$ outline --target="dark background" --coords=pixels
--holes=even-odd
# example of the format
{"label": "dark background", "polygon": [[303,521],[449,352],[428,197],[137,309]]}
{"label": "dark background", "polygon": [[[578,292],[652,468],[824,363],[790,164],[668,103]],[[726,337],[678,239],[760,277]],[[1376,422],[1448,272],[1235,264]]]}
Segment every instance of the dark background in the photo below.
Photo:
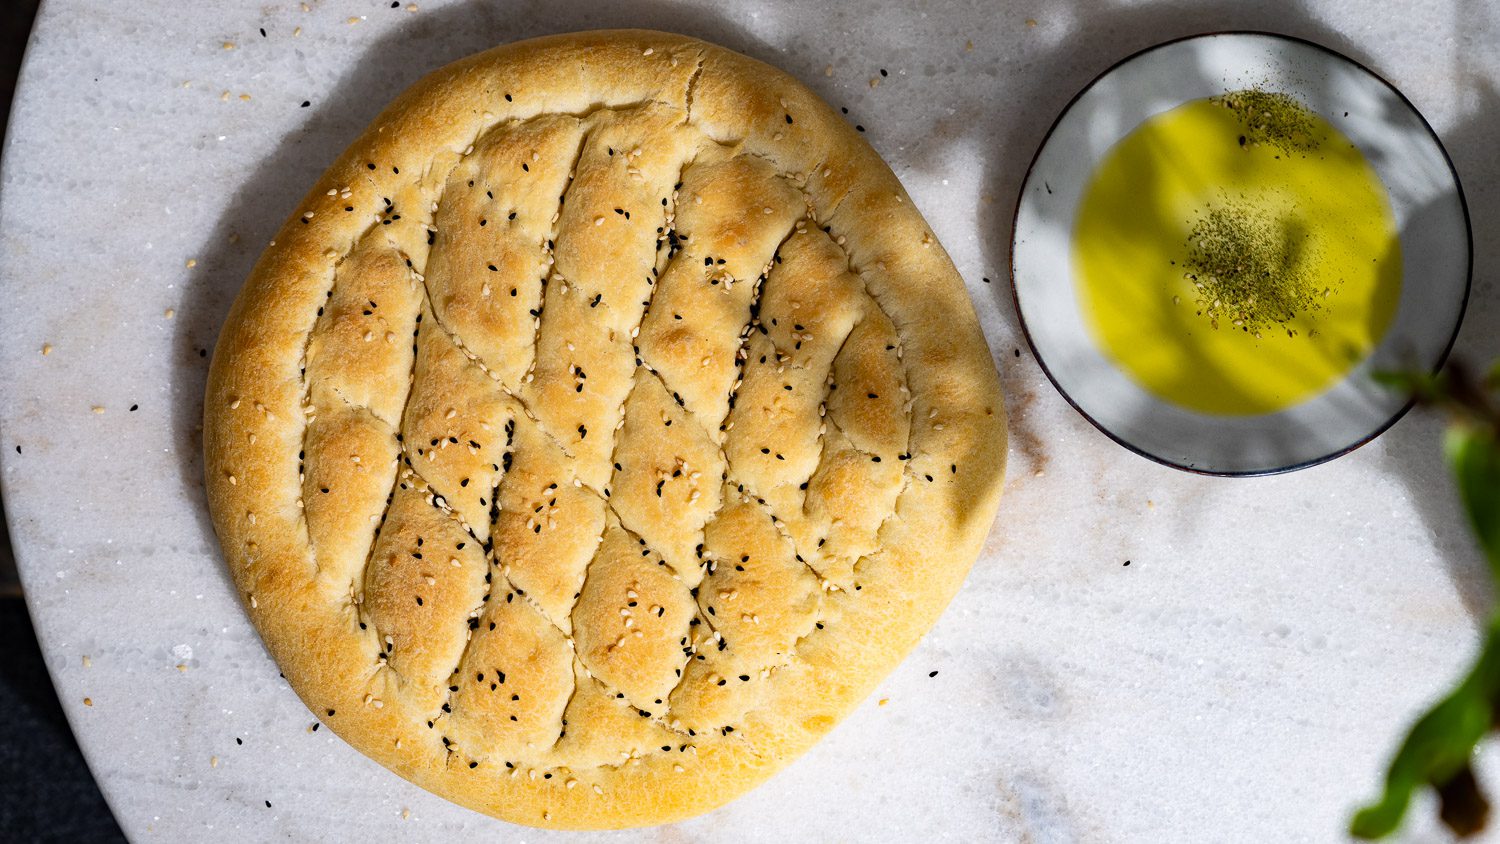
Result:
{"label": "dark background", "polygon": [[[88,842],[125,840],[85,764],[56,697],[28,615],[4,523],[0,520],[0,657],[0,839],[21,842]],[[18,73],[39,0],[0,0],[0,126],[6,126]]]}

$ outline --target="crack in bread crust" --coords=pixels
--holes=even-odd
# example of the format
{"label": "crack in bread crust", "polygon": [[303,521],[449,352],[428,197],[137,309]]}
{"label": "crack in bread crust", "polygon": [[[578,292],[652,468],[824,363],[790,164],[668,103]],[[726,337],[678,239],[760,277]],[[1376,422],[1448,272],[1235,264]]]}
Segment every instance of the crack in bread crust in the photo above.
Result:
{"label": "crack in bread crust", "polygon": [[625,31],[550,37],[499,48],[437,71],[398,99],[322,178],[262,257],[231,313],[213,361],[205,407],[206,485],[221,544],[251,616],[296,692],[340,735],[393,770],[453,800],[520,824],[601,829],[662,822],[702,812],[757,784],[808,747],[862,698],[934,621],[972,562],[997,506],[1005,455],[1005,415],[995,372],[960,277],[882,160],[823,103],[786,75],[703,42],[664,33]]}

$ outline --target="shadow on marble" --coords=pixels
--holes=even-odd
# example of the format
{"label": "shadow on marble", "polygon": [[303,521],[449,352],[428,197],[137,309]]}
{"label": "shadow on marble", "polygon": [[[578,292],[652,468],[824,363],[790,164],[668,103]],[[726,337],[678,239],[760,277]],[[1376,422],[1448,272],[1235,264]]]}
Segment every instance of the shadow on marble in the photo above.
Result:
{"label": "shadow on marble", "polygon": [[[1475,545],[1441,453],[1442,421],[1435,413],[1418,409],[1382,437],[1384,459],[1388,469],[1403,481],[1439,551],[1448,575],[1477,628],[1484,626],[1494,599],[1488,565]],[[1452,357],[1468,365],[1471,371],[1479,371],[1500,360],[1500,307],[1496,303],[1494,269],[1500,262],[1500,243],[1492,234],[1493,221],[1500,219],[1500,194],[1474,177],[1465,182],[1473,239],[1473,276],[1466,315]],[[1441,133],[1443,141],[1462,179],[1490,168],[1495,143],[1500,136],[1500,92],[1492,81],[1473,73],[1461,73],[1473,99],[1467,116],[1449,131]]]}
{"label": "shadow on marble", "polygon": [[[1494,149],[1500,134],[1500,90],[1493,79],[1469,65],[1468,53],[1460,50],[1458,76],[1469,100],[1464,117],[1441,137],[1465,185],[1473,242],[1473,272],[1466,316],[1452,355],[1477,371],[1500,360],[1500,302],[1496,301],[1495,267],[1500,266],[1500,239],[1496,239],[1494,226],[1500,218],[1500,194],[1493,183],[1496,173]],[[1426,413],[1388,433],[1385,454],[1392,471],[1403,478],[1441,552],[1447,572],[1477,627],[1483,627],[1494,599],[1489,568],[1474,544],[1446,469],[1441,466],[1440,424]],[[1454,16],[1455,38],[1461,43],[1467,38],[1479,41],[1500,37],[1500,13],[1487,9],[1483,0],[1461,0],[1462,12]]]}

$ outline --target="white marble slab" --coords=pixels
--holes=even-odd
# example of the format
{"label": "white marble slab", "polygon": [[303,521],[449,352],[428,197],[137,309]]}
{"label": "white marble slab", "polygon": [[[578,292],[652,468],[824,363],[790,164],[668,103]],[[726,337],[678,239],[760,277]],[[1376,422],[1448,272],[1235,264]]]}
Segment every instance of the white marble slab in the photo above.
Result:
{"label": "white marble slab", "polygon": [[[383,2],[106,3],[47,0],[32,38],[4,155],[0,215],[4,331],[0,331],[0,482],[28,598],[65,710],[121,824],[138,841],[447,840],[466,833],[509,842],[564,839],[481,817],[419,791],[319,730],[268,659],[230,590],[203,505],[198,430],[206,348],[256,254],[308,184],[392,95],[430,68],[493,44],[541,33],[604,26],[664,27],[712,39],[789,69],[867,128],[964,272],[1004,378],[1015,425],[1008,496],[984,553],[959,598],[906,664],[812,753],[731,807],[674,827],[593,837],[615,841],[1324,841],[1340,839],[1353,805],[1372,794],[1400,729],[1468,663],[1490,597],[1437,457],[1437,421],[1410,417],[1374,444],[1324,467],[1266,480],[1214,481],[1159,468],[1112,445],[1065,405],[1023,350],[1005,282],[1011,208],[1027,162],[1054,115],[1083,84],[1122,55],[1168,37],[1219,28],[1275,29],[1321,41],[1363,60],[1405,90],[1443,135],[1468,189],[1477,240],[1475,293],[1458,352],[1472,360],[1500,357],[1496,224],[1500,224],[1500,7],[1484,0],[1397,3],[1146,0],[848,4],[615,2],[598,4],[419,2],[415,13]],[[1408,838],[1437,838],[1430,799],[1417,805]],[[1488,781],[1500,787],[1500,765],[1484,764]]]}

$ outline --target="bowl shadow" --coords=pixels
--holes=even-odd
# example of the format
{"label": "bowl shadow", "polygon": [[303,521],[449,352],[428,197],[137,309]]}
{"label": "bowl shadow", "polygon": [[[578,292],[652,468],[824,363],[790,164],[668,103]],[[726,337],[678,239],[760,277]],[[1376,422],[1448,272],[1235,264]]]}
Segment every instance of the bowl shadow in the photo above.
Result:
{"label": "bowl shadow", "polygon": [[[1159,43],[1188,35],[1235,30],[1259,30],[1296,36],[1331,48],[1381,73],[1380,64],[1366,50],[1328,27],[1295,1],[1271,8],[1252,8],[1235,4],[1198,4],[1175,0],[1094,10],[1072,0],[1061,5],[1075,25],[1056,41],[1066,46],[1033,58],[1033,69],[1012,99],[1013,113],[1030,118],[997,125],[1001,153],[984,158],[984,194],[995,199],[979,206],[985,264],[997,278],[1008,275],[1015,203],[1035,151],[1043,141],[1053,120],[1082,88],[1119,59]],[[1460,68],[1459,76],[1472,103],[1463,118],[1440,135],[1462,180],[1471,184],[1467,197],[1472,230],[1482,235],[1474,244],[1473,280],[1466,317],[1452,355],[1481,365],[1500,357],[1500,311],[1495,306],[1492,268],[1500,257],[1500,246],[1481,237],[1488,224],[1500,218],[1500,194],[1473,187],[1495,179],[1497,167],[1490,152],[1500,132],[1500,94],[1484,74]],[[1455,592],[1476,624],[1482,624],[1491,601],[1488,569],[1471,541],[1440,455],[1440,420],[1418,410],[1382,434],[1378,441],[1379,459],[1415,502],[1423,527],[1433,539]],[[1045,437],[1037,417],[1035,395],[1015,395],[1016,384],[1041,382],[1050,388],[1030,353],[1014,355],[997,354],[1006,387],[1013,439],[1024,446],[1026,460],[1046,464]],[[1194,495],[1181,507],[1182,530],[1188,533],[1211,519],[1222,480],[1197,482]],[[1001,346],[1027,349],[1009,285],[996,285],[992,291],[1007,334]],[[1104,436],[1072,413],[1073,431],[1085,436]],[[1371,560],[1372,569],[1405,564],[1399,559]],[[1456,13],[1454,20],[1483,21],[1485,15]]]}

